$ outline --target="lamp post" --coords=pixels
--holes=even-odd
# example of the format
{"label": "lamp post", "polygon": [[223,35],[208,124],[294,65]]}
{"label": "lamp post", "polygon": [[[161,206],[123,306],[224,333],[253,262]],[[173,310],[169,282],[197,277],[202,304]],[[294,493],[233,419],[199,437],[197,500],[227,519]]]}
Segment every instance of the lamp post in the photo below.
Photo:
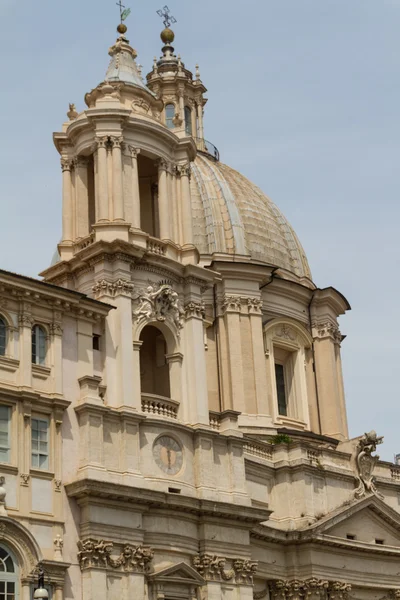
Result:
{"label": "lamp post", "polygon": [[43,569],[41,565],[39,565],[38,570],[38,587],[35,591],[33,596],[34,600],[48,600],[49,596],[48,591],[45,589],[44,584],[44,578],[45,574]]}

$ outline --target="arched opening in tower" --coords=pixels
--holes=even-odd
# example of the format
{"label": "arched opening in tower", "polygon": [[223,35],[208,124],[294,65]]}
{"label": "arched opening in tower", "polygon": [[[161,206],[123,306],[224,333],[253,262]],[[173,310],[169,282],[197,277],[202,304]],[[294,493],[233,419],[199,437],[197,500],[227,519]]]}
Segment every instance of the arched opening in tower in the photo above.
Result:
{"label": "arched opening in tower", "polygon": [[154,326],[148,325],[143,330],[140,336],[140,340],[142,344],[140,351],[140,364],[141,394],[152,394],[169,398],[171,394],[170,387],[169,366],[167,362],[167,344],[164,336],[162,332]]}
{"label": "arched opening in tower", "polygon": [[159,222],[158,199],[158,168],[155,161],[143,155],[138,155],[138,162],[139,185],[140,197],[140,207],[141,229],[145,232],[154,237],[159,237]]}

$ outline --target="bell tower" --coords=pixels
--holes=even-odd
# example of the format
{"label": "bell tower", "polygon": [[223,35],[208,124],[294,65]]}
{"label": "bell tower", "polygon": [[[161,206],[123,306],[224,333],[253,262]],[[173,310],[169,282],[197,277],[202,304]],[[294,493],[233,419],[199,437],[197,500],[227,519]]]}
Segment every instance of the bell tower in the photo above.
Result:
{"label": "bell tower", "polygon": [[159,254],[185,264],[198,264],[199,256],[194,244],[193,227],[191,209],[190,166],[203,142],[203,113],[205,88],[201,82],[198,70],[195,79],[176,55],[171,44],[174,38],[172,30],[166,27],[161,35],[164,44],[161,57],[155,64],[145,83],[136,61],[137,53],[126,38],[127,28],[123,21],[117,28],[119,37],[109,51],[111,59],[104,81],[85,95],[87,109],[79,113],[71,106],[61,132],[54,134],[54,142],[60,154],[63,180],[63,216],[62,239],[58,249],[62,261],[72,261],[81,250],[99,242],[112,242],[118,240],[141,250],[155,249]]}

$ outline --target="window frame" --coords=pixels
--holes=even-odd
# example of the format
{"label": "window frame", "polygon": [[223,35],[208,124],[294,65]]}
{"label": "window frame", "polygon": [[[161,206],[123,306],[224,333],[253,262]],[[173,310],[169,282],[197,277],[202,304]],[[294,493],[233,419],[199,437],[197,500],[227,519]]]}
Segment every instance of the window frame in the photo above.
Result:
{"label": "window frame", "polygon": [[[11,446],[12,414],[12,407],[6,404],[0,403],[0,412],[2,408],[6,409],[8,413],[7,426],[8,431],[7,432],[7,446],[2,446],[0,441],[0,451],[6,450],[7,456],[7,460],[0,460],[0,464],[11,464]],[[1,417],[0,420],[1,422]]]}
{"label": "window frame", "polygon": [[[31,355],[32,365],[41,366],[46,366],[47,362],[48,346],[48,333],[44,326],[40,324],[36,323],[32,326],[31,333]],[[41,332],[43,335],[44,352],[42,357],[40,354],[40,338],[38,341],[36,332]],[[35,353],[34,350],[34,344],[35,346]]]}
{"label": "window frame", "polygon": [[[31,469],[43,471],[50,471],[50,451],[51,435],[50,426],[51,422],[49,416],[40,414],[31,415],[31,461],[30,459]],[[46,438],[45,442],[40,439],[40,432],[43,431],[39,426],[37,430],[38,436],[37,440],[34,440],[33,432],[34,432],[34,426],[33,428],[34,421],[41,422],[46,424]],[[41,452],[40,444],[42,443],[47,443],[47,452]],[[40,456],[46,457],[46,461],[44,465],[40,465]],[[33,449],[34,442],[37,442],[37,450]],[[37,457],[37,464],[34,464],[34,456]]]}
{"label": "window frame", "polygon": [[[170,102],[169,103],[165,105],[165,123],[168,129],[175,129],[174,118],[175,120],[176,112],[176,107],[174,103]],[[173,112],[172,116],[168,116],[168,109],[171,108],[172,106]]]}
{"label": "window frame", "polygon": [[[1,595],[5,600],[7,597],[7,588],[9,584],[14,584],[14,589],[13,593],[14,597],[14,600],[18,600],[19,594],[19,573],[18,564],[13,554],[6,545],[1,544],[0,549],[4,551],[7,555],[7,559],[11,559],[13,566],[14,571],[0,571],[1,582],[4,582],[4,595],[2,592]],[[4,565],[4,559],[0,559]],[[9,592],[8,595],[12,595]]]}
{"label": "window frame", "polygon": [[185,105],[184,110],[185,129],[185,133],[188,135],[192,136],[193,134],[192,114],[192,110],[189,106]]}
{"label": "window frame", "polygon": [[[0,356],[4,357],[7,355],[8,335],[8,328],[9,330],[8,322],[5,317],[1,314],[0,315]],[[2,335],[2,328],[4,332],[4,346],[2,346],[2,344],[1,340],[3,336]]]}
{"label": "window frame", "polygon": [[[274,422],[281,426],[284,425],[305,430],[310,427],[310,416],[308,402],[308,386],[306,368],[307,351],[312,347],[312,339],[308,332],[298,323],[290,319],[274,319],[264,324],[263,328],[267,375],[269,382],[269,403]],[[279,409],[275,364],[281,364],[284,368],[285,387],[287,410],[287,415],[280,414]]]}

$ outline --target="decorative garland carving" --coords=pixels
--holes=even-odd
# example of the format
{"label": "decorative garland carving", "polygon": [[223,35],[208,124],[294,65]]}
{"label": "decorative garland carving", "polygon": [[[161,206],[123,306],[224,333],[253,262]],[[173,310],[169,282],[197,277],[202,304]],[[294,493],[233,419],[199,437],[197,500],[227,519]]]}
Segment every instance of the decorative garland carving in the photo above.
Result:
{"label": "decorative garland carving", "polygon": [[113,298],[120,295],[131,296],[134,289],[134,285],[129,281],[120,279],[115,282],[110,282],[106,280],[102,280],[98,282],[93,286],[92,290],[95,296],[98,297],[106,295],[113,297]]}
{"label": "decorative garland carving", "polygon": [[381,497],[383,496],[378,491],[374,482],[373,472],[379,459],[378,455],[372,456],[372,453],[376,451],[378,445],[383,442],[383,436],[378,437],[375,431],[368,432],[360,440],[357,446],[356,463],[358,474],[358,486],[355,492],[355,497],[359,499],[365,496],[369,492]]}
{"label": "decorative garland carving", "polygon": [[151,285],[141,292],[136,299],[140,305],[133,311],[133,315],[137,320],[139,324],[148,321],[170,322],[176,329],[178,337],[183,326],[183,318],[186,312],[182,309],[177,292],[173,290],[171,285],[163,284],[158,287],[154,285]]}
{"label": "decorative garland carving", "polygon": [[207,554],[199,554],[193,557],[192,562],[193,566],[204,579],[212,581],[230,581],[234,579],[236,583],[252,585],[258,566],[258,562],[238,558],[232,560],[232,568],[225,571],[226,560],[224,557],[220,557]]}
{"label": "decorative garland carving", "polygon": [[117,558],[112,558],[111,553],[113,549],[113,543],[102,540],[89,539],[85,541],[78,541],[78,560],[81,570],[96,567],[104,568],[121,569],[127,572],[137,572],[141,573],[148,572],[150,568],[150,563],[154,556],[154,552],[152,548],[145,546],[133,546],[126,544],[120,554]]}

